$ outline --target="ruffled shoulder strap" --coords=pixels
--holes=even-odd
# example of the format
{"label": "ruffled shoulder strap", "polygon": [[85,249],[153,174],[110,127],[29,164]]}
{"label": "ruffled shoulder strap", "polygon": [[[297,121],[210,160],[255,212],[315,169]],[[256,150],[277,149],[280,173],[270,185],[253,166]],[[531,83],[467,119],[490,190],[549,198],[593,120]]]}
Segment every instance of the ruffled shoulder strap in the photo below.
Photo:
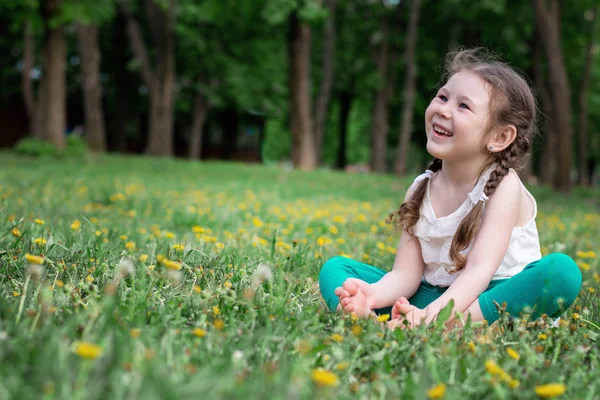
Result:
{"label": "ruffled shoulder strap", "polygon": [[472,191],[468,195],[469,198],[474,205],[481,201],[485,202],[490,199],[488,197],[484,192],[485,187],[489,179],[491,174],[495,169],[498,163],[492,163],[482,174],[479,179]]}
{"label": "ruffled shoulder strap", "polygon": [[434,176],[434,172],[430,170],[426,170],[425,172],[416,177],[411,185],[407,190],[408,198],[412,197],[413,194],[417,187],[419,183],[425,179],[430,179]]}

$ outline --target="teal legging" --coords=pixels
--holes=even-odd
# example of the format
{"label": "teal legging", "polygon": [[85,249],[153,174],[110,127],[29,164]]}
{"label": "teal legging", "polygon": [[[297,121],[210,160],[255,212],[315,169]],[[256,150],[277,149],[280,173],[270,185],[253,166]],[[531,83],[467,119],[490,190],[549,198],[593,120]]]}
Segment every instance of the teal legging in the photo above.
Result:
{"label": "teal legging", "polygon": [[[526,307],[530,307],[532,311],[532,318],[537,318],[542,314],[546,314],[551,317],[557,317],[573,303],[580,291],[582,282],[582,277],[577,265],[569,256],[559,253],[555,253],[546,256],[541,259],[531,263],[520,273],[508,279],[492,280],[487,288],[479,297],[479,303],[485,319],[491,323],[500,317],[494,302],[507,305],[506,311],[511,315],[516,316]],[[385,275],[387,271],[344,257],[338,256],[327,261],[323,266],[320,273],[319,281],[321,293],[329,309],[334,312],[340,301],[334,292],[335,288],[340,287],[347,278],[357,278],[370,283],[375,283]],[[443,294],[447,288],[438,287],[422,281],[418,290],[408,301],[419,308],[424,308]],[[391,312],[391,307],[375,310],[378,314]]]}

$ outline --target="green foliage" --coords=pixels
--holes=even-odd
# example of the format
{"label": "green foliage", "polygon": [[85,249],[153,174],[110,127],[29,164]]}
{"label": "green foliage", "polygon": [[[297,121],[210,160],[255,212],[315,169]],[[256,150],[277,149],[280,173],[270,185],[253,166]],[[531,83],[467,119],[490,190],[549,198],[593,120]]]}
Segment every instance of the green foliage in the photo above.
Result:
{"label": "green foliage", "polygon": [[84,156],[88,153],[88,147],[85,141],[82,137],[73,136],[69,136],[66,140],[65,150],[59,152],[56,147],[51,143],[42,139],[33,137],[27,137],[21,140],[15,145],[14,150],[17,154],[19,154],[41,158],[55,157],[62,158],[80,158]]}
{"label": "green foliage", "polygon": [[38,138],[32,137],[26,137],[18,142],[15,146],[14,149],[17,153],[30,156],[37,157],[55,157],[57,154],[57,150],[55,146],[51,143]]}

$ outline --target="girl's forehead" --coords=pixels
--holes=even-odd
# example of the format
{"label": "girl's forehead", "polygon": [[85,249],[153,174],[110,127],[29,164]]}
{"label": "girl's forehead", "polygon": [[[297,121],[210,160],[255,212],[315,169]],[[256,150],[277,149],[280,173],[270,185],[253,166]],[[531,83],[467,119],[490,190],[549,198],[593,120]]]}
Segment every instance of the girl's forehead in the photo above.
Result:
{"label": "girl's forehead", "polygon": [[469,71],[464,70],[458,72],[451,76],[444,86],[445,89],[450,91],[457,95],[464,95],[479,103],[486,103],[489,101],[490,93],[490,88],[488,83],[476,74]]}

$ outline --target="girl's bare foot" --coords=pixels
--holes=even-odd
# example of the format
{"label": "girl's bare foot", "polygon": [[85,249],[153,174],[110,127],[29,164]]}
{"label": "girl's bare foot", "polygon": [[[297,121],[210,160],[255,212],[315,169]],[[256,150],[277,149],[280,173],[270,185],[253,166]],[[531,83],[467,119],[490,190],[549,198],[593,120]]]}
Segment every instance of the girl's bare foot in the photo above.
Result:
{"label": "girl's bare foot", "polygon": [[335,293],[340,299],[340,307],[343,312],[352,312],[361,317],[365,317],[371,314],[371,309],[369,305],[368,297],[365,292],[369,292],[369,284],[361,280],[350,278],[345,281],[342,287],[336,288]]}

